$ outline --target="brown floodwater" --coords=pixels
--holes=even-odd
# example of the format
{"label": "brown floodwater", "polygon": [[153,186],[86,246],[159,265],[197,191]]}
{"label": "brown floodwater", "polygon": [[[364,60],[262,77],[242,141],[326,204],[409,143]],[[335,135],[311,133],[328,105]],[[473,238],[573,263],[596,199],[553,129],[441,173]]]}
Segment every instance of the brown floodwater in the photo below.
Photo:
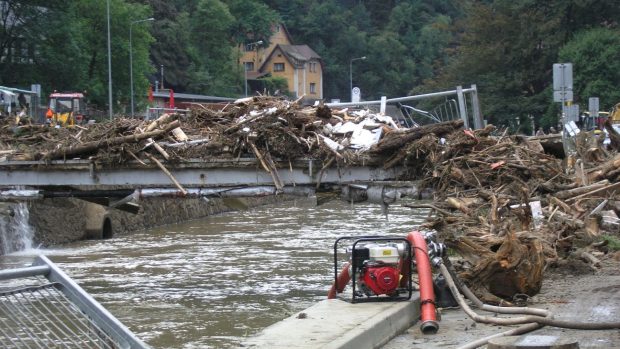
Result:
{"label": "brown floodwater", "polygon": [[154,348],[228,348],[238,346],[245,338],[325,298],[333,278],[332,252],[334,240],[340,236],[382,234],[405,235],[424,220],[427,212],[395,205],[390,207],[388,219],[382,214],[379,206],[372,204],[351,204],[336,200],[317,207],[311,200],[301,200],[213,216],[180,224],[156,228],[99,241],[83,241],[47,249],[31,249],[0,257],[0,268],[29,265],[34,255],[45,254],[140,338]]}

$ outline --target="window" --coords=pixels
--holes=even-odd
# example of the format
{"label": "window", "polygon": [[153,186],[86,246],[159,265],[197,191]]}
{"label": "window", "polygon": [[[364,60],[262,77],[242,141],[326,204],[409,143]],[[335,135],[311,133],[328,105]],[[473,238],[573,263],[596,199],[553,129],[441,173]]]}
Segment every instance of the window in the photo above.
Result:
{"label": "window", "polygon": [[246,71],[254,71],[254,62],[244,62],[245,70]]}
{"label": "window", "polygon": [[316,83],[310,83],[310,93],[312,94],[316,94]]}
{"label": "window", "polygon": [[281,72],[285,70],[285,66],[284,63],[274,63],[273,70],[275,72]]}
{"label": "window", "polygon": [[311,72],[316,73],[317,71],[317,63],[315,62],[310,62],[309,65],[309,72]]}
{"label": "window", "polygon": [[244,46],[244,50],[247,52],[249,52],[253,51],[253,46],[255,45],[251,44],[247,44]]}

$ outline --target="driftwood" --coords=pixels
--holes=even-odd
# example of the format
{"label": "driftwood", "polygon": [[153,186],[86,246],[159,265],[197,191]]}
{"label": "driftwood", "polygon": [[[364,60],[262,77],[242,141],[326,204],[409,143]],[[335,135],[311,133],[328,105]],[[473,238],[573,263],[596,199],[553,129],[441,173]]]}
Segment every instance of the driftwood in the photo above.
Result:
{"label": "driftwood", "polygon": [[144,139],[160,137],[179,125],[179,121],[175,121],[167,125],[165,129],[146,132],[145,133],[100,140],[81,144],[73,146],[65,147],[46,152],[36,154],[35,159],[54,159],[72,157],[78,155],[87,154],[95,151],[102,147],[107,147],[115,145],[119,145],[125,143],[131,143],[138,142]]}
{"label": "driftwood", "polygon": [[150,154],[146,153],[145,154],[146,156],[161,169],[163,173],[170,178],[173,183],[181,192],[183,196],[187,196],[187,192],[182,186],[163,164]]}
{"label": "driftwood", "polygon": [[463,126],[463,120],[456,120],[435,124],[427,125],[417,128],[407,129],[402,132],[398,132],[394,131],[387,133],[379,143],[370,148],[370,152],[375,153],[383,153],[395,150],[410,142],[420,138],[427,134],[432,133],[438,136],[441,136],[454,131],[454,130],[459,129]]}
{"label": "driftwood", "polygon": [[247,141],[265,171],[271,175],[272,179],[277,190],[280,191],[283,189],[284,185],[280,177],[277,169],[274,162],[267,152],[264,156],[252,141]]}
{"label": "driftwood", "polygon": [[555,193],[553,196],[559,199],[564,200],[571,198],[577,197],[597,190],[608,186],[609,182],[610,181],[604,180],[584,187],[580,187],[559,192]]}
{"label": "driftwood", "polygon": [[488,285],[488,290],[497,296],[511,298],[516,294],[536,295],[542,286],[542,276],[545,265],[545,261],[542,243],[537,239],[518,239],[515,234],[508,234],[495,254],[486,253],[474,267],[461,275],[468,280],[476,279],[482,285]]}

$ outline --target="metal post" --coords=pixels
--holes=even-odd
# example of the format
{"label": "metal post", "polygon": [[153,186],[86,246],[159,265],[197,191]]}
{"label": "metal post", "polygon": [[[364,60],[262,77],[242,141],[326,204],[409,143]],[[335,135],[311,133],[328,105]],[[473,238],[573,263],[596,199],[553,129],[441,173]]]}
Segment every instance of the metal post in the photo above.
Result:
{"label": "metal post", "polygon": [[112,77],[111,54],[111,48],[110,25],[110,0],[107,0],[107,36],[108,70],[108,92],[109,97],[108,99],[109,105],[108,109],[110,122],[113,116],[112,93]]}
{"label": "metal post", "polygon": [[480,129],[484,127],[483,124],[483,120],[481,115],[479,101],[477,92],[477,88],[475,84],[471,85],[472,90],[471,94],[471,100],[473,112],[474,126],[475,129]]}
{"label": "metal post", "polygon": [[133,21],[131,24],[130,22],[129,37],[129,43],[130,65],[130,85],[131,103],[130,101],[131,107],[131,114],[130,114],[133,119],[134,115],[134,96],[133,75],[133,60],[132,39],[132,27],[134,23]]}
{"label": "metal post", "polygon": [[350,100],[352,103],[353,99],[353,95],[352,91],[353,87],[352,80],[352,65],[353,61],[358,60],[365,60],[366,58],[366,56],[361,56],[363,57],[353,58],[350,61],[350,77],[350,87],[349,91],[350,95]]}
{"label": "metal post", "polygon": [[160,85],[160,89],[163,90],[164,88],[164,66],[162,65],[160,65],[161,80]]}
{"label": "metal post", "polygon": [[134,95],[133,72],[133,61],[132,38],[132,30],[133,24],[139,23],[141,22],[152,21],[155,19],[153,18],[149,18],[147,19],[146,19],[134,21],[130,23],[129,36],[129,42],[130,64],[130,76],[131,110],[131,116],[133,119],[134,115]]}
{"label": "metal post", "polygon": [[462,86],[457,86],[457,94],[459,109],[459,113],[461,118],[464,122],[464,128],[467,129],[469,128],[469,124],[468,117],[465,106],[465,101]]}

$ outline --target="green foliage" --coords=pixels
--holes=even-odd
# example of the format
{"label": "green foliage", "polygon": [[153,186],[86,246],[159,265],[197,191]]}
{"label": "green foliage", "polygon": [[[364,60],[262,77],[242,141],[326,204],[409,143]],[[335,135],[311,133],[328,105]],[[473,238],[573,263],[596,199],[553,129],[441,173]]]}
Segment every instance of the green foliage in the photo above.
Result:
{"label": "green foliage", "polygon": [[573,63],[574,79],[574,94],[579,97],[582,105],[587,105],[589,97],[599,97],[601,102],[600,110],[610,110],[615,104],[620,102],[620,29],[595,28],[580,32],[559,51],[560,61]]}
{"label": "green foliage", "polygon": [[225,0],[235,18],[232,27],[232,38],[236,44],[243,44],[249,41],[254,41],[263,40],[267,46],[273,25],[281,21],[280,16],[263,3],[255,0]]}
{"label": "green foliage", "polygon": [[[560,61],[559,53],[562,48],[580,30],[616,24],[620,9],[609,2],[552,0],[543,2],[524,0],[511,1],[496,0],[483,2],[468,1],[464,7],[465,17],[457,22],[454,28],[459,43],[440,76],[425,82],[427,89],[465,84],[476,83],[480,92],[482,111],[489,122],[501,126],[513,126],[516,119],[527,120],[528,116],[533,116],[537,125],[556,126],[560,106],[552,101],[551,91],[552,77],[552,64]],[[576,86],[597,75],[590,74],[584,75],[577,71],[583,64],[574,70],[575,76],[581,76],[574,84],[579,94],[586,91],[586,87]],[[615,72],[603,68],[599,73],[614,76]],[[593,85],[600,91],[602,79]],[[606,53],[600,56],[600,60],[605,60]],[[566,57],[573,54],[566,51]]]}
{"label": "green foliage", "polygon": [[603,240],[607,241],[607,245],[611,251],[619,251],[620,249],[620,240],[618,237],[610,235],[603,235],[602,238]]}
{"label": "green foliage", "polygon": [[289,94],[288,87],[286,78],[275,76],[269,76],[258,79],[267,93],[274,94],[277,90],[282,94]]}
{"label": "green foliage", "polygon": [[[23,25],[10,32],[4,32],[0,42],[8,43],[20,40],[24,42],[24,46],[32,49],[33,65],[26,59],[4,61],[0,66],[2,73],[2,83],[17,86],[29,86],[33,83],[41,83],[45,94],[53,90],[64,91],[86,91],[90,103],[104,107],[107,103],[107,95],[108,71],[107,67],[106,2],[102,1],[79,0],[68,2],[51,1],[44,3],[21,1],[8,1],[25,21]],[[110,0],[111,17],[113,98],[116,111],[127,105],[130,97],[129,70],[129,26],[131,21],[151,17],[150,7],[119,0]],[[134,82],[137,90],[146,91],[146,75],[152,69],[148,63],[149,48],[152,38],[148,32],[148,24],[134,27],[133,37]],[[4,24],[10,23],[4,18]]]}
{"label": "green foliage", "polygon": [[[164,68],[164,85],[180,92],[233,96],[243,93],[244,79],[237,48],[241,44],[262,39],[266,45],[274,23],[284,21],[296,44],[308,44],[323,58],[323,87],[326,98],[349,99],[350,80],[362,89],[363,99],[376,99],[383,95],[393,97],[477,84],[483,114],[492,124],[516,127],[516,120],[529,127],[528,117],[533,116],[537,125],[548,127],[557,123],[559,105],[551,100],[552,63],[574,62],[575,94],[582,106],[590,96],[600,96],[602,110],[620,101],[620,63],[619,6],[613,1],[579,0],[488,0],[484,1],[430,0],[263,0],[111,0],[113,80],[115,110],[119,112],[129,99],[129,28],[131,22],[153,16],[157,21],[134,24],[132,38],[136,100],[143,101],[148,82],[160,81],[159,69]],[[27,64],[28,59],[0,60],[0,84],[26,87],[33,83],[41,83],[45,90],[87,90],[91,102],[103,108],[107,105],[107,70],[106,1],[78,0],[69,2],[33,0],[27,1],[7,0],[0,3],[11,11],[0,11],[0,53],[24,42],[21,48],[35,52],[33,64]],[[268,89],[283,89],[279,81],[267,78]],[[20,21],[7,22],[8,13]],[[364,56],[365,60],[351,60]]]}

